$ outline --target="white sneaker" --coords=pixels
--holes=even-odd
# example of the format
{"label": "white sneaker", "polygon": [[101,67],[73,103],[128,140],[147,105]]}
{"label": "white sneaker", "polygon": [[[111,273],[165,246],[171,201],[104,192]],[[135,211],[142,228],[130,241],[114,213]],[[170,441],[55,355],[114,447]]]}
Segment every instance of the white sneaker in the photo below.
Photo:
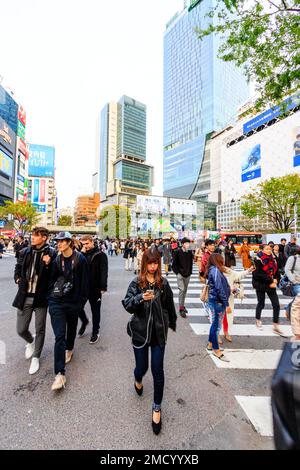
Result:
{"label": "white sneaker", "polygon": [[39,359],[37,358],[32,358],[31,363],[29,370],[29,374],[32,375],[36,373],[39,369],[40,367],[39,363]]}
{"label": "white sneaker", "polygon": [[28,343],[25,348],[25,358],[28,359],[32,358],[33,354],[34,354],[35,346],[35,338],[34,338],[32,343]]}

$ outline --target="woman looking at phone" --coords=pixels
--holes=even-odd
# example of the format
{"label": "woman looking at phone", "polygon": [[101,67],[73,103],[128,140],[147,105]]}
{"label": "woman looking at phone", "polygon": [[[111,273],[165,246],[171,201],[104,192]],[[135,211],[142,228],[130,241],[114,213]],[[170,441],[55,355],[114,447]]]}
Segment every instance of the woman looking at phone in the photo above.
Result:
{"label": "woman looking at phone", "polygon": [[140,397],[143,392],[143,378],[148,370],[149,356],[149,349],[151,349],[151,368],[154,384],[154,399],[152,407],[152,429],[155,434],[159,434],[162,425],[161,414],[161,405],[163,397],[164,385],[164,360],[165,348],[167,340],[168,328],[176,332],[176,323],[177,317],[173,299],[173,293],[168,282],[161,274],[161,259],[158,251],[149,249],[143,255],[140,275],[131,282],[128,288],[125,298],[122,302],[125,309],[133,315],[128,324],[127,331],[132,340],[136,365],[134,372],[135,381],[134,386],[136,392]]}

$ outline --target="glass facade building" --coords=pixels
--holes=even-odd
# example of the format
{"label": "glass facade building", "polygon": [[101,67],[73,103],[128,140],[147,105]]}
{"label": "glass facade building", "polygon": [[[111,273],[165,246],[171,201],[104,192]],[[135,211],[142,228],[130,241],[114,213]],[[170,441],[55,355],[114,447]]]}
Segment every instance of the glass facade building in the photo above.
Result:
{"label": "glass facade building", "polygon": [[164,195],[185,198],[191,198],[197,185],[202,166],[207,135],[224,128],[229,122],[234,122],[237,109],[249,96],[249,87],[243,72],[231,63],[225,63],[217,58],[220,43],[218,37],[211,35],[200,41],[195,31],[196,27],[205,28],[211,20],[204,16],[216,5],[216,0],[185,1],[185,7],[183,11],[172,19],[167,26],[164,39],[164,176],[163,181]]}
{"label": "glass facade building", "polygon": [[118,103],[109,103],[103,109],[101,114],[100,137],[100,168],[99,173],[101,201],[106,201],[108,197],[112,197],[116,194],[122,192],[141,194],[150,194],[153,183],[153,168],[145,164],[146,156],[146,106],[134,99],[127,96],[123,96]]}
{"label": "glass facade building", "polygon": [[127,96],[123,96],[119,102],[118,113],[118,147],[117,151],[118,157],[123,156],[135,157],[141,160],[146,160],[146,106],[143,104]]}

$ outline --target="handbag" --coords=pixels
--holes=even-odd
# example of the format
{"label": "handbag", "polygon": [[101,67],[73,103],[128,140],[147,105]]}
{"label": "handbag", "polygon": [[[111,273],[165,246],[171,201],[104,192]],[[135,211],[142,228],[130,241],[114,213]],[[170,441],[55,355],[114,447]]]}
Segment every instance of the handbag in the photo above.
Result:
{"label": "handbag", "polygon": [[[289,297],[294,297],[294,286],[293,284],[286,275],[282,277],[279,284],[279,288],[282,292],[283,295]],[[291,270],[292,274],[294,271],[297,259],[296,255],[295,257],[294,255],[294,260],[293,265]]]}
{"label": "handbag", "polygon": [[204,303],[207,303],[209,298],[209,286],[207,282],[203,288],[200,296],[200,300]]}

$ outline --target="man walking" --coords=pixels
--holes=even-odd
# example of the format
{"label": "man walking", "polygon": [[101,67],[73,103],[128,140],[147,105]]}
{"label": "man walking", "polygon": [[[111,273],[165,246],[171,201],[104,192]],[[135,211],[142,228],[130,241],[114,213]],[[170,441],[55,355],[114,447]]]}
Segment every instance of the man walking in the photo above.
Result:
{"label": "man walking", "polygon": [[[94,344],[99,340],[99,336],[101,313],[101,308],[102,294],[107,291],[108,265],[108,259],[105,253],[101,252],[99,248],[94,246],[92,236],[86,235],[81,238],[81,240],[83,247],[83,253],[88,263],[89,269],[89,295],[88,299],[91,307],[93,324],[92,335],[90,339],[90,344]],[[82,323],[81,327],[78,332],[79,336],[83,336],[87,325],[89,322],[83,307],[78,317],[81,319]]]}
{"label": "man walking", "polygon": [[182,247],[175,251],[173,261],[173,270],[177,277],[177,281],[179,292],[179,313],[182,318],[186,318],[188,312],[185,306],[185,300],[190,278],[192,274],[193,268],[193,254],[191,250],[189,250],[190,246],[190,240],[187,238],[183,238],[181,242]]}
{"label": "man walking", "polygon": [[215,243],[213,240],[209,239],[208,238],[205,242],[204,254],[201,261],[201,269],[200,274],[202,277],[205,276],[208,261],[212,253],[213,254],[215,251]]}
{"label": "man walking", "polygon": [[72,360],[77,328],[79,312],[86,302],[89,292],[89,275],[87,262],[84,256],[76,250],[72,239],[72,235],[68,232],[60,232],[56,238],[59,254],[54,262],[51,279],[51,283],[49,291],[49,310],[52,326],[55,336],[54,363],[56,377],[51,388],[54,391],[64,388],[66,384],[65,371],[65,364],[67,364]]}
{"label": "man walking", "polygon": [[[31,359],[29,374],[35,374],[40,368],[39,362],[45,339],[47,307],[48,305],[47,298],[51,275],[51,271],[54,260],[56,256],[55,250],[47,244],[49,233],[47,229],[43,227],[36,227],[32,230],[31,243],[31,247],[24,248],[18,255],[14,276],[15,281],[18,285],[18,292],[12,305],[18,309],[17,316],[17,334],[27,342],[25,353],[25,359]],[[32,318],[33,312],[35,312],[35,322],[36,334],[34,338],[29,329]]]}
{"label": "man walking", "polygon": [[291,240],[284,248],[284,255],[287,261],[290,256],[293,256],[297,254],[297,250],[299,247],[297,244],[297,237],[293,236],[292,235]]}

